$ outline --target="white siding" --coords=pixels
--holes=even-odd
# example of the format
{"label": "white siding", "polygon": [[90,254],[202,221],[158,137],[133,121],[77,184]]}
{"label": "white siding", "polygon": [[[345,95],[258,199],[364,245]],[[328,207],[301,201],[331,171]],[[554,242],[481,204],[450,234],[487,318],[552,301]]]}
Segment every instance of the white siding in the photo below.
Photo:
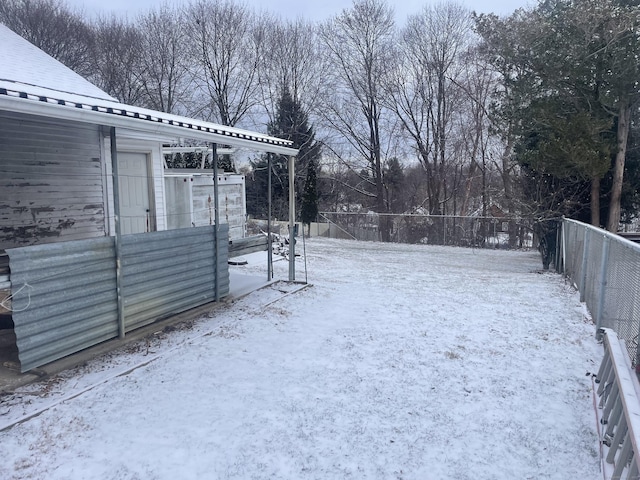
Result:
{"label": "white siding", "polygon": [[0,111],[0,249],[70,240],[91,238],[105,235],[104,182],[98,126],[65,121],[55,121],[39,117]]}

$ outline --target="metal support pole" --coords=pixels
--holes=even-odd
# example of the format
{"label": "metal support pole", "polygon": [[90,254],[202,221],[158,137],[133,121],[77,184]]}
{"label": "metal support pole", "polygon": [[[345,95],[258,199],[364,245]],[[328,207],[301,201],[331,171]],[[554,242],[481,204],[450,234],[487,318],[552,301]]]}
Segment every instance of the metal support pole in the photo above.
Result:
{"label": "metal support pole", "polygon": [[445,246],[447,245],[446,240],[446,219],[443,215],[442,220],[443,238],[443,246]]}
{"label": "metal support pole", "polygon": [[289,281],[291,282],[295,281],[295,236],[294,238],[295,225],[295,157],[290,155],[288,164],[289,180]]}
{"label": "metal support pole", "polygon": [[566,253],[564,241],[564,217],[560,224],[560,228],[557,228],[556,253],[556,273],[564,274],[564,270],[565,255]]}
{"label": "metal support pole", "polygon": [[599,340],[600,333],[599,333],[602,326],[604,310],[606,291],[609,248],[610,239],[608,235],[604,235],[603,242],[599,282],[599,290],[598,303],[596,313],[596,327],[597,337]]}
{"label": "metal support pole", "polygon": [[119,177],[118,160],[116,138],[116,127],[110,127],[110,139],[112,170],[112,180],[113,188],[114,210],[115,238],[116,274],[116,284],[119,338],[123,339],[125,336],[125,323],[124,300],[122,293],[122,268],[121,245],[120,201],[119,188]]}
{"label": "metal support pole", "polygon": [[580,301],[584,303],[586,296],[586,289],[587,275],[588,263],[590,244],[590,239],[591,237],[589,228],[584,228],[583,253],[580,274],[580,280],[578,286],[579,291],[580,295]]}
{"label": "metal support pole", "polygon": [[220,280],[219,263],[219,250],[218,246],[220,230],[219,227],[219,203],[218,166],[217,143],[211,143],[213,169],[214,173],[214,220],[215,224],[214,229],[215,234],[214,243],[214,278],[215,282],[214,291],[215,301],[219,303],[220,297],[220,289],[219,284]]}
{"label": "metal support pole", "polygon": [[271,240],[272,233],[271,232],[272,204],[272,187],[271,182],[272,178],[271,174],[272,166],[272,154],[267,154],[268,160],[268,176],[267,180],[268,200],[268,207],[267,230],[268,239],[267,246],[267,270],[268,268],[267,276],[268,276],[267,280],[271,281],[273,277],[272,241]]}

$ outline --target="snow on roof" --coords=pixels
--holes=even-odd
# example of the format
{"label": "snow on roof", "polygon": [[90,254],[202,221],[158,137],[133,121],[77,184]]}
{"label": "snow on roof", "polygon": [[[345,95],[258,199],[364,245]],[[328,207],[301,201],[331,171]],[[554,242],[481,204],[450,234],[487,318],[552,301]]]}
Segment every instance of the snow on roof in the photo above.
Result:
{"label": "snow on roof", "polygon": [[287,155],[297,155],[292,142],[250,131],[138,107],[123,104],[4,26],[0,23],[0,43],[3,47],[0,51],[0,109],[11,111],[124,128],[157,135],[170,140],[183,137]]}
{"label": "snow on roof", "polygon": [[73,93],[79,95],[113,101],[118,101],[91,83],[81,76],[21,37],[4,25],[0,23],[0,43],[3,47],[0,51],[0,64],[2,68],[0,72],[0,80],[15,82],[18,90],[20,84],[25,87],[36,86],[59,92]]}

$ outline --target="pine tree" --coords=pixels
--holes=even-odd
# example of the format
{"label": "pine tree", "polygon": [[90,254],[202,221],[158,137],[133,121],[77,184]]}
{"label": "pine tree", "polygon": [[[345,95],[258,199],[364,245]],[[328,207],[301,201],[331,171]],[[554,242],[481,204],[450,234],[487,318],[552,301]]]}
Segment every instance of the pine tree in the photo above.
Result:
{"label": "pine tree", "polygon": [[[269,135],[293,141],[293,147],[300,150],[296,160],[296,178],[305,178],[305,182],[297,181],[295,196],[297,205],[305,204],[305,209],[310,212],[316,211],[309,222],[316,218],[318,207],[317,178],[320,154],[320,145],[315,140],[315,134],[313,128],[308,125],[308,116],[304,111],[299,100],[293,97],[288,89],[284,89],[278,103],[275,119],[268,126]],[[273,215],[278,218],[286,218],[289,190],[288,186],[289,178],[286,157],[274,155],[272,159],[272,193]],[[248,195],[254,186],[266,185],[267,169],[267,157],[264,156],[252,163],[254,185],[247,184]],[[255,203],[250,210],[248,205],[248,213],[257,216],[266,210]],[[298,220],[302,219],[302,212],[298,208]],[[305,195],[308,183],[310,193]],[[314,171],[310,178],[310,170]],[[266,207],[266,194],[264,203]]]}
{"label": "pine tree", "polygon": [[300,212],[300,217],[303,224],[308,226],[310,236],[310,224],[315,221],[318,215],[318,202],[317,179],[317,165],[316,160],[311,158],[307,166],[307,171],[302,198]]}

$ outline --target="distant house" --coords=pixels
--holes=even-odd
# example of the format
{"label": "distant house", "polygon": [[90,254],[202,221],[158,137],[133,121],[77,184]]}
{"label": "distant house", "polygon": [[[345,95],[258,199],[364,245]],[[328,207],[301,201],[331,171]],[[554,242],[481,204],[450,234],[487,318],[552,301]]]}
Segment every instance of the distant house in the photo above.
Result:
{"label": "distant house", "polygon": [[[230,230],[219,203],[218,184],[225,182],[223,174],[191,176],[189,182],[213,185],[214,197],[203,209],[178,211],[163,163],[163,144],[175,144],[185,138],[208,144],[213,151],[219,144],[294,157],[297,153],[290,142],[253,132],[122,104],[0,23],[0,172],[0,291],[0,302],[10,291],[12,299],[2,303],[11,312],[22,371],[30,369],[126,332],[164,317],[224,297],[229,289],[227,257]],[[195,219],[189,224],[183,221],[186,217]],[[197,215],[206,215],[207,222]]]}

